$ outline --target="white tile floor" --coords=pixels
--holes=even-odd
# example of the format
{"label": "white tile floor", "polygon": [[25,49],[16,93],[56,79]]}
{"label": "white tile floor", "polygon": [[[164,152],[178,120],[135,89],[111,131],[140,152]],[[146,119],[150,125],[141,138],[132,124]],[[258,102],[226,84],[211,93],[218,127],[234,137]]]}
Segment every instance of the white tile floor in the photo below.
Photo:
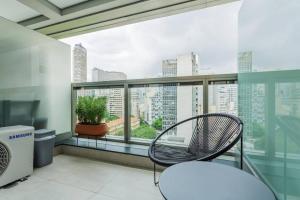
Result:
{"label": "white tile floor", "polygon": [[27,181],[20,182],[15,186],[8,189],[0,189],[0,200],[162,200],[162,198],[158,188],[153,185],[153,173],[150,171],[110,164],[92,160],[64,155],[59,155],[54,158],[53,164],[43,168],[35,170],[33,175],[29,177]]}

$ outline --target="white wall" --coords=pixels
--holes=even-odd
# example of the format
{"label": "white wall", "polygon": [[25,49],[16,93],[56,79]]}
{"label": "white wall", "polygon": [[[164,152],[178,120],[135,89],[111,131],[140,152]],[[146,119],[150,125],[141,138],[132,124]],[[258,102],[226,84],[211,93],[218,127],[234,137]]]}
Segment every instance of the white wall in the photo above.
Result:
{"label": "white wall", "polygon": [[69,132],[71,129],[71,104],[70,106],[71,92],[71,51],[70,46],[58,41],[23,27],[0,17],[0,100],[40,100],[38,116],[48,119],[48,129],[54,129],[59,133]]}

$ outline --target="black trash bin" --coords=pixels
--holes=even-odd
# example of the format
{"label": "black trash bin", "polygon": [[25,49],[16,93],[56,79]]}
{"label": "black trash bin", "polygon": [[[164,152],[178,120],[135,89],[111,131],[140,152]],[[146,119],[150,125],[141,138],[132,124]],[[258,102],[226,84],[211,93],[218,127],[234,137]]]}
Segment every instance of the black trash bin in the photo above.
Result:
{"label": "black trash bin", "polygon": [[39,168],[47,165],[53,162],[53,152],[55,141],[55,131],[53,130],[42,129],[40,130],[36,130],[34,133],[35,137],[34,142],[34,167]]}

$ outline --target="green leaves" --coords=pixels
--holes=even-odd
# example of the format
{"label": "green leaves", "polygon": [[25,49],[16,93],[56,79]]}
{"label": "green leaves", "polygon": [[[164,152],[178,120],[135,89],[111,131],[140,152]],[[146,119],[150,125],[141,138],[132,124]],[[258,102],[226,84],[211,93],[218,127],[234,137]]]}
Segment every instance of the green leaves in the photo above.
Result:
{"label": "green leaves", "polygon": [[162,130],[162,117],[160,117],[156,119],[152,124],[153,127],[157,130]]}
{"label": "green leaves", "polygon": [[101,122],[104,118],[106,114],[107,110],[106,103],[107,105],[107,98],[105,97],[96,97],[88,96],[84,96],[78,98],[77,106],[75,111],[78,117],[79,122],[82,124],[87,124],[96,125],[101,123]]}
{"label": "green leaves", "polygon": [[131,134],[132,137],[147,139],[154,139],[156,137],[156,133],[157,133],[155,129],[152,127],[147,125],[143,125],[133,130]]}

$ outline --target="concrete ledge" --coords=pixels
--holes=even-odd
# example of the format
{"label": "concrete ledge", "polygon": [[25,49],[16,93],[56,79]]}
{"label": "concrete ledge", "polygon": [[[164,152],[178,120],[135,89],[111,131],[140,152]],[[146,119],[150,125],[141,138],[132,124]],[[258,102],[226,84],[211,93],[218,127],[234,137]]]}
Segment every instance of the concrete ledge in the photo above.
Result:
{"label": "concrete ledge", "polygon": [[56,146],[53,151],[53,155],[56,156],[63,153],[62,147],[60,146]]}
{"label": "concrete ledge", "polygon": [[[153,170],[153,162],[147,157],[133,155],[121,153],[107,151],[103,151],[98,149],[91,149],[65,145],[60,145],[55,148],[55,155],[62,154],[70,155],[75,156],[92,159],[115,164],[145,169],[149,170]],[[165,168],[158,166],[158,171],[161,171]]]}
{"label": "concrete ledge", "polygon": [[[114,152],[105,150],[75,146],[67,145],[60,145],[55,147],[54,151],[54,155],[64,154],[69,155],[86,158],[114,164],[127,166],[137,168],[149,170],[153,171],[153,162],[146,156],[137,155],[119,152]],[[236,162],[233,157],[221,156],[217,159],[212,161],[215,162],[239,168]],[[162,171],[166,168],[157,165],[157,171]],[[249,172],[249,170],[244,170]]]}

